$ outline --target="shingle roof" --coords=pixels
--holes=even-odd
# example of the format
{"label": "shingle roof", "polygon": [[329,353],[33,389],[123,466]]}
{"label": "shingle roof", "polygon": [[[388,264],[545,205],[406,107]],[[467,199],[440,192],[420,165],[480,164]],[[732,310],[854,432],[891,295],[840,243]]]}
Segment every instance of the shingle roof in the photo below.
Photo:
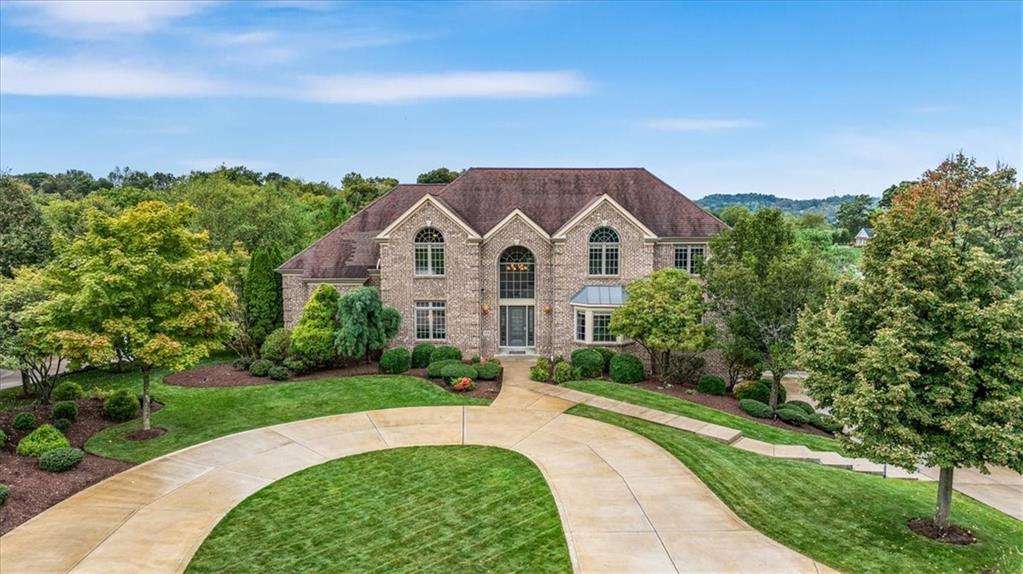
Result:
{"label": "shingle roof", "polygon": [[470,168],[450,184],[403,184],[396,187],[349,220],[282,265],[279,271],[302,271],[305,276],[316,278],[362,278],[376,265],[380,253],[374,237],[427,193],[433,194],[482,236],[517,207],[551,235],[594,199],[606,193],[660,237],[707,237],[726,227],[723,223],[643,168]]}

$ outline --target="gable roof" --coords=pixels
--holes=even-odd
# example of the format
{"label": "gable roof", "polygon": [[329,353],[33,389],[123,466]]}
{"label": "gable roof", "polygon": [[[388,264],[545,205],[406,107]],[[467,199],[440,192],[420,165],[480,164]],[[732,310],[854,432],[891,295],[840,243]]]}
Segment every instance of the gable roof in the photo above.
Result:
{"label": "gable roof", "polygon": [[857,233],[856,238],[862,238],[869,239],[873,238],[875,233],[873,228],[864,227]]}
{"label": "gable roof", "polygon": [[278,270],[284,273],[300,273],[309,278],[363,278],[378,264],[379,248],[374,238],[428,194],[437,199],[479,235],[484,235],[517,209],[551,236],[589,205],[606,195],[659,237],[708,237],[727,226],[643,168],[470,168],[450,184],[401,184],[379,198],[350,219],[280,266]]}

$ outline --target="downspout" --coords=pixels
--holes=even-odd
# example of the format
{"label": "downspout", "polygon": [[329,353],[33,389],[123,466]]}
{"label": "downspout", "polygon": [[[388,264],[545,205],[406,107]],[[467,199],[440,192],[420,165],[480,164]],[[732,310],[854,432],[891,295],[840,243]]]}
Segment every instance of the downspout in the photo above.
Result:
{"label": "downspout", "polygon": [[550,288],[550,294],[549,303],[551,306],[551,312],[549,320],[548,337],[548,357],[552,362],[555,354],[553,346],[555,326],[556,307],[555,300],[555,295],[556,291],[555,286],[555,266],[556,251],[554,242],[552,240],[551,245],[551,257],[549,258]]}

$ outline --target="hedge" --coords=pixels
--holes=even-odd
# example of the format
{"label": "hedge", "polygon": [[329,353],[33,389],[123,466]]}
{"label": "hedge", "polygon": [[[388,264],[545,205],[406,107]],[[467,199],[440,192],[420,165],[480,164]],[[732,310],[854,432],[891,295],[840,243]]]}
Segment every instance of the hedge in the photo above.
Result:
{"label": "hedge", "polygon": [[78,400],[84,397],[84,392],[82,388],[78,383],[71,381],[67,381],[59,384],[52,393],[51,398],[56,401]]}
{"label": "hedge", "polygon": [[453,364],[462,365],[461,361],[456,359],[448,359],[437,361],[430,363],[427,368],[427,373],[430,378],[441,378],[443,369],[448,366]]}
{"label": "hedge", "polygon": [[449,364],[441,370],[441,377],[448,382],[462,378],[474,379],[477,375],[476,369],[472,366],[458,362]]}
{"label": "hedge", "polygon": [[601,376],[604,364],[604,360],[601,354],[597,351],[593,349],[579,349],[572,352],[571,357],[572,366],[578,369],[581,378],[593,378]]}
{"label": "hedge", "polygon": [[412,358],[411,354],[407,349],[396,347],[384,351],[380,357],[379,364],[382,372],[388,374],[398,374],[406,372],[411,368],[412,362]]}
{"label": "hedge", "polygon": [[815,413],[809,416],[809,424],[822,431],[834,434],[842,430],[841,427],[833,417],[829,415],[821,413]]}
{"label": "hedge", "polygon": [[83,451],[79,449],[71,447],[63,447],[50,450],[41,455],[39,459],[39,468],[45,471],[57,473],[70,470],[78,466],[82,461],[84,457]]}
{"label": "hedge", "polygon": [[421,343],[414,346],[411,356],[411,364],[412,368],[425,368],[431,363],[431,356],[436,347],[432,344],[428,343]]}
{"label": "hedge", "polygon": [[462,357],[462,353],[457,347],[445,345],[435,347],[430,356],[430,362],[432,363],[443,360],[456,360],[461,361]]}
{"label": "hedge", "polygon": [[802,410],[798,408],[781,408],[776,411],[778,418],[790,424],[798,426],[809,422],[809,416]]}
{"label": "hedge", "polygon": [[741,399],[739,402],[739,407],[746,413],[758,418],[771,418],[773,414],[769,405],[761,401],[753,399]]}
{"label": "hedge", "polygon": [[274,365],[271,361],[264,359],[257,359],[249,366],[249,373],[254,376],[259,377],[265,377],[269,375],[269,371]]}
{"label": "hedge", "polygon": [[488,362],[475,365],[475,369],[477,374],[477,378],[483,380],[495,380],[501,373],[503,368],[499,363],[493,362]]}
{"label": "hedge", "polygon": [[[773,383],[770,379],[761,379],[757,381],[744,384],[735,391],[736,398],[740,400],[747,399],[752,399],[766,404],[770,404],[770,399],[771,387]],[[778,403],[781,404],[785,402],[786,398],[786,392],[784,386],[779,386]]]}
{"label": "hedge", "polygon": [[618,353],[611,361],[609,371],[609,375],[614,382],[626,384],[633,384],[644,380],[645,376],[645,369],[641,360],[636,356],[626,353]]}
{"label": "hedge", "polygon": [[808,415],[812,415],[816,412],[814,407],[810,404],[804,401],[796,400],[786,401],[782,406],[778,408],[793,408],[804,411]]}
{"label": "hedge", "polygon": [[269,369],[268,374],[269,378],[275,381],[284,381],[290,379],[291,373],[286,367],[279,365],[274,365]]}
{"label": "hedge", "polygon": [[723,378],[711,375],[705,375],[700,377],[697,386],[697,390],[704,394],[721,396],[725,394],[727,386]]}
{"label": "hedge", "polygon": [[613,358],[617,353],[609,348],[605,347],[595,347],[594,350],[598,352],[601,356],[603,360],[602,372],[608,373],[610,368],[610,363]]}

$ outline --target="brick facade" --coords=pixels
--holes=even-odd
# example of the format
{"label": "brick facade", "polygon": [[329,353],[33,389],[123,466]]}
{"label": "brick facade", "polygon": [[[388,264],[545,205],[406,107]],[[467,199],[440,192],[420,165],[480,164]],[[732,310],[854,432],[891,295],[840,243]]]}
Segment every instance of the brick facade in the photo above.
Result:
{"label": "brick facade", "polygon": [[301,316],[302,310],[318,286],[324,283],[331,284],[342,294],[363,285],[363,282],[353,281],[338,282],[320,279],[307,279],[297,274],[282,274],[282,280],[284,321],[285,327],[292,328],[297,323]]}

